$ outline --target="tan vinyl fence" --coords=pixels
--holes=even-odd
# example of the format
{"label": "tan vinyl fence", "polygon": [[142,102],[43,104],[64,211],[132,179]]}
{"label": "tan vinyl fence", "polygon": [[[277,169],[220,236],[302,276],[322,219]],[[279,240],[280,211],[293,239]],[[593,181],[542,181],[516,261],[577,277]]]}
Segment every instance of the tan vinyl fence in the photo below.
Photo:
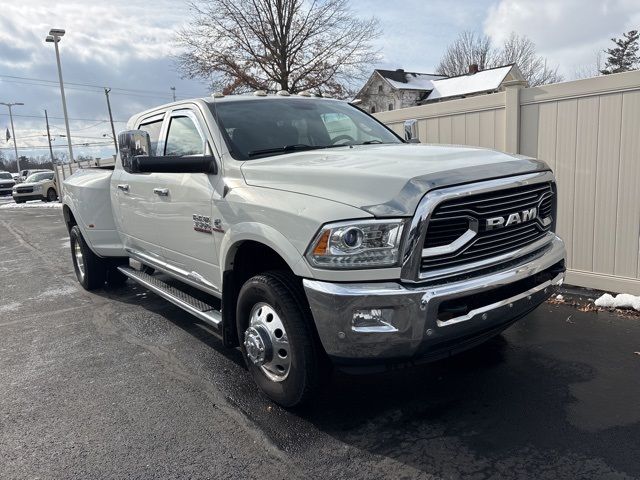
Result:
{"label": "tan vinyl fence", "polygon": [[566,242],[568,266],[567,282],[575,285],[640,295],[640,71],[525,89],[519,84],[507,85],[505,92],[379,113],[375,116],[403,135],[405,119],[417,119],[419,140],[424,143],[448,143],[487,147],[539,158],[547,162],[556,174],[558,183],[558,233]]}

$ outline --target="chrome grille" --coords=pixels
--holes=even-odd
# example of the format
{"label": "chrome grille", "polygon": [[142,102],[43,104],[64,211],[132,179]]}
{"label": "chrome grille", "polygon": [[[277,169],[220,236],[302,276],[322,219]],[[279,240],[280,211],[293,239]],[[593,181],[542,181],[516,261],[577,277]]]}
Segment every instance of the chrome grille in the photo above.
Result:
{"label": "chrome grille", "polygon": [[[436,206],[430,217],[425,236],[424,249],[450,244],[470,228],[470,222],[474,219],[478,220],[477,234],[473,239],[454,252],[422,257],[421,273],[457,267],[498,256],[522,248],[544,237],[552,226],[551,222],[543,223],[541,219],[551,218],[554,214],[554,190],[552,182],[544,182],[453,198],[444,201]],[[537,207],[538,218],[533,220],[497,229],[488,230],[486,219],[494,217],[503,216]]]}

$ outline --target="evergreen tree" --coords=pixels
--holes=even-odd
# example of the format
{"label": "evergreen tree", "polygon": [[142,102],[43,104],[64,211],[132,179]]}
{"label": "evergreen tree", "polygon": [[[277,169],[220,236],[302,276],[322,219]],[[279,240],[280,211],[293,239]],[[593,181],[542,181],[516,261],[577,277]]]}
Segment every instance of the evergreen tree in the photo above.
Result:
{"label": "evergreen tree", "polygon": [[623,34],[623,38],[612,38],[612,41],[616,44],[616,48],[610,48],[604,51],[609,56],[606,60],[605,68],[600,73],[607,74],[618,73],[637,69],[640,60],[638,56],[640,33],[635,29]]}

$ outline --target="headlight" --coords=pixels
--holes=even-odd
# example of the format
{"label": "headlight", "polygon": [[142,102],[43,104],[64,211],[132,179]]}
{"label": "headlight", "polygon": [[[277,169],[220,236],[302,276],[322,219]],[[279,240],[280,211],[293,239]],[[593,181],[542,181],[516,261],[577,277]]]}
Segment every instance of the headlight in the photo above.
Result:
{"label": "headlight", "polygon": [[404,220],[384,220],[369,220],[353,221],[328,224],[322,228],[309,247],[306,255],[309,262],[316,267],[331,269],[349,269],[399,266],[400,257],[400,249]]}
{"label": "headlight", "polygon": [[37,185],[33,187],[33,191],[36,192],[43,190],[42,189],[42,185]]}

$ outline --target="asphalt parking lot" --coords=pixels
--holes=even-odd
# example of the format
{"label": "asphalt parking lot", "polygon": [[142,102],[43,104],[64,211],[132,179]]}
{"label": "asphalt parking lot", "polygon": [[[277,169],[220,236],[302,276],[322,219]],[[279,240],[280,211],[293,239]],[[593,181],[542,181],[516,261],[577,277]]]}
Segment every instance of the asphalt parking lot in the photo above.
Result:
{"label": "asphalt parking lot", "polygon": [[88,293],[79,288],[73,273],[67,237],[59,208],[4,208],[1,201],[0,212],[0,478],[374,478],[557,479],[561,478],[602,479],[640,478],[640,353],[640,319],[603,312],[582,312],[570,306],[546,304],[495,339],[467,353],[434,364],[373,376],[337,375],[314,405],[302,411],[287,412],[262,397],[251,381],[237,350],[228,350],[194,318],[132,283],[122,288]]}

